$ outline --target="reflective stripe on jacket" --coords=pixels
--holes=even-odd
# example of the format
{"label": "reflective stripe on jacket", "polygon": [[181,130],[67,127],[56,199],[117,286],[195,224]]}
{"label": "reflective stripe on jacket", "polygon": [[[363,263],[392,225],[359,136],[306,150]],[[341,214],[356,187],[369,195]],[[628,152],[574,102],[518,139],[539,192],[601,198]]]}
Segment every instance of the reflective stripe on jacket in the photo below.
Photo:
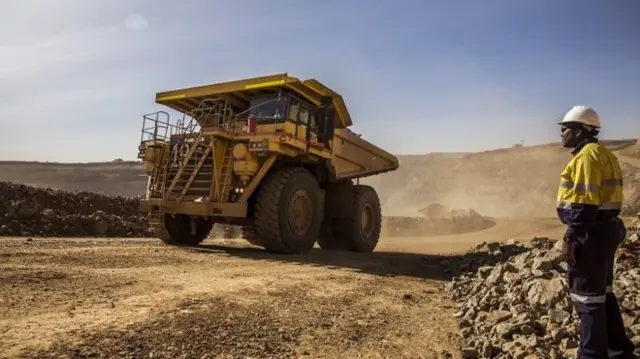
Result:
{"label": "reflective stripe on jacket", "polygon": [[576,149],[572,154],[572,158],[565,168],[561,175],[561,179],[557,195],[557,210],[560,220],[567,225],[567,233],[578,238],[583,238],[591,225],[598,221],[603,221],[620,215],[623,199],[623,187],[622,170],[614,154],[604,146],[593,140]]}

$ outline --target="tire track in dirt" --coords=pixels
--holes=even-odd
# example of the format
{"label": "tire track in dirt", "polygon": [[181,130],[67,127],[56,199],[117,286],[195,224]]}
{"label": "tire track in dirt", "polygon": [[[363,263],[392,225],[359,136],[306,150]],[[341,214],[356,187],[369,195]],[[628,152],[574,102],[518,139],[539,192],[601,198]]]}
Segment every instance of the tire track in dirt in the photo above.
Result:
{"label": "tire track in dirt", "polygon": [[274,255],[240,241],[208,240],[198,247],[182,248],[167,246],[156,240],[142,239],[12,239],[0,241],[0,331],[0,353],[9,357],[155,357],[221,357],[265,356],[278,357],[364,357],[459,358],[457,323],[453,315],[457,309],[443,295],[442,286],[452,277],[442,270],[442,263],[464,256],[459,253],[480,242],[514,238],[525,241],[537,235],[561,233],[562,227],[556,219],[497,219],[496,226],[480,232],[449,236],[384,238],[376,252],[369,254],[314,250],[308,255]]}
{"label": "tire track in dirt", "polygon": [[0,352],[9,357],[35,358],[63,356],[72,357],[180,357],[184,354],[197,357],[208,354],[212,357],[254,356],[260,351],[275,357],[295,357],[307,355],[314,357],[438,357],[439,353],[456,352],[457,328],[452,314],[455,310],[438,293],[442,282],[448,278],[437,266],[442,257],[419,254],[383,252],[372,255],[355,255],[348,253],[333,253],[317,250],[306,256],[276,256],[254,248],[227,242],[224,247],[212,240],[197,248],[173,248],[148,240],[18,240],[0,241],[0,278],[3,309],[1,323]]}
{"label": "tire track in dirt", "polygon": [[[231,300],[227,297],[193,298],[150,319],[119,329],[108,329],[80,335],[80,340],[56,343],[46,351],[32,351],[23,357],[53,358],[60,355],[75,358],[95,357],[104,358],[120,357],[124,353],[129,357],[175,358],[179,357],[212,358],[239,357],[286,358],[303,356],[332,358],[341,357],[379,357],[381,353],[393,357],[435,357],[453,344],[454,336],[443,335],[447,330],[447,323],[443,321],[439,328],[428,327],[415,319],[416,315],[428,321],[440,319],[440,314],[425,316],[430,311],[436,289],[401,296],[392,301],[375,299],[388,294],[388,279],[361,280],[349,290],[338,295],[326,296],[309,293],[305,285],[296,285],[266,293],[241,292],[245,300]],[[390,290],[394,295],[399,288],[394,288]],[[381,286],[387,289],[375,289]]]}

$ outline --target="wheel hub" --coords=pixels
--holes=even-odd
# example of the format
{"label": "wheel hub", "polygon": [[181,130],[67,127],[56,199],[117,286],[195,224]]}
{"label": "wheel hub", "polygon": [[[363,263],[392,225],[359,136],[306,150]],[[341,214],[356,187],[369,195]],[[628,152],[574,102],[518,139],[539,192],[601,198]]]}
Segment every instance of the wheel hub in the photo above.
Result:
{"label": "wheel hub", "polygon": [[289,203],[288,218],[289,226],[296,235],[302,235],[306,233],[311,223],[312,210],[310,199],[306,191],[299,189],[291,196]]}
{"label": "wheel hub", "polygon": [[372,235],[374,228],[374,211],[371,205],[367,203],[363,207],[361,212],[361,216],[360,220],[361,230],[365,237],[369,237]]}

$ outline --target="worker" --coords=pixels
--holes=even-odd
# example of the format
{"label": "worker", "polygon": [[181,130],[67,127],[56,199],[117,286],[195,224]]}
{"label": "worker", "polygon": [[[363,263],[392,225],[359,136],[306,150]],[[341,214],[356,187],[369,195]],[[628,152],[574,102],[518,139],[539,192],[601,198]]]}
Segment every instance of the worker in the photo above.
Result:
{"label": "worker", "polygon": [[580,340],[577,358],[588,359],[613,358],[618,359],[639,358],[633,354],[634,346],[626,334],[617,299],[612,289],[615,252],[626,236],[626,229],[619,216],[623,199],[622,171],[617,159],[611,151],[598,142],[597,136],[601,127],[599,115],[590,106],[573,106],[559,123],[563,147],[571,149],[571,159],[562,173],[557,198],[557,210],[559,218],[567,227],[564,235],[563,249],[569,265],[568,274],[570,296],[580,320]]}

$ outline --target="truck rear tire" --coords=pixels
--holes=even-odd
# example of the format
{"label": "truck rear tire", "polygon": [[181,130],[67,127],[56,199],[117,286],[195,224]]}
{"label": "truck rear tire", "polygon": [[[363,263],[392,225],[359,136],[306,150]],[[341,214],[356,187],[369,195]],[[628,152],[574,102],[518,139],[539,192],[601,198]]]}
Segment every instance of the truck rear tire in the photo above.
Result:
{"label": "truck rear tire", "polygon": [[353,214],[346,218],[327,218],[323,226],[323,230],[321,234],[321,238],[318,242],[322,249],[329,250],[347,250],[355,252],[373,252],[378,243],[381,231],[381,226],[382,218],[380,201],[375,189],[367,185],[355,185],[353,188]]}
{"label": "truck rear tire", "polygon": [[324,250],[335,251],[345,251],[349,250],[347,242],[344,238],[340,238],[337,233],[336,228],[340,226],[339,221],[349,221],[345,219],[333,218],[325,218],[321,226],[320,234],[317,242],[320,248]]}
{"label": "truck rear tire", "polygon": [[300,167],[286,167],[272,173],[266,178],[257,195],[255,218],[256,230],[259,242],[268,252],[286,254],[301,254],[308,253],[313,247],[318,236],[323,217],[323,207],[321,190],[314,176],[307,169]]}
{"label": "truck rear tire", "polygon": [[154,225],[153,229],[156,234],[164,243],[172,245],[179,245],[192,246],[197,245],[208,237],[213,227],[213,223],[202,219],[195,219],[196,227],[195,234],[192,234],[191,229],[191,217],[187,215],[179,214],[172,217],[170,214],[164,213],[163,225]]}

